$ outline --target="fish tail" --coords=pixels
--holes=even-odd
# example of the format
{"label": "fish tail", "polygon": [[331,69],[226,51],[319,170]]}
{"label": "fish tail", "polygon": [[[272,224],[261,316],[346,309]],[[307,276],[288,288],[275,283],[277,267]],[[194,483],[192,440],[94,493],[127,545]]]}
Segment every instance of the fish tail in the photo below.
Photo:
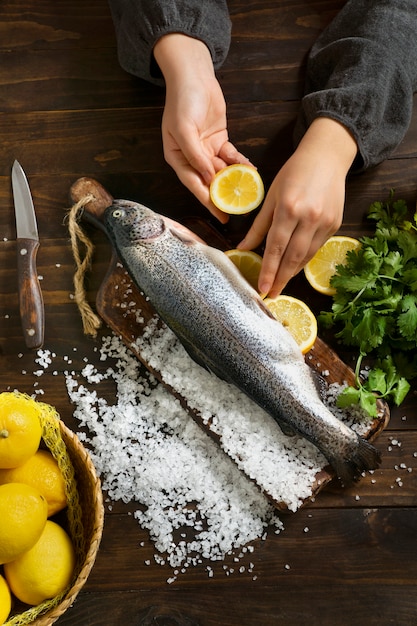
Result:
{"label": "fish tail", "polygon": [[331,463],[334,468],[339,479],[345,486],[349,485],[358,480],[363,472],[375,469],[379,466],[381,459],[380,451],[376,449],[373,445],[364,439],[358,436],[356,448],[353,453],[348,459],[338,457],[331,460]]}

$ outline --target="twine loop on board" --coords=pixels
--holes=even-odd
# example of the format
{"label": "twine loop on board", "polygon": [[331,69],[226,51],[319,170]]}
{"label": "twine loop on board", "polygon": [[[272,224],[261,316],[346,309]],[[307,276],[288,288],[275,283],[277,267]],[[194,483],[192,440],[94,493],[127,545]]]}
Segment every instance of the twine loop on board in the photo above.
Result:
{"label": "twine loop on board", "polygon": [[87,272],[91,269],[94,246],[79,224],[84,209],[88,203],[96,198],[91,194],[87,194],[71,207],[67,214],[68,226],[73,254],[76,265],[76,269],[73,280],[74,284],[74,298],[80,312],[83,325],[84,333],[95,337],[101,325],[101,319],[93,310],[88,302],[85,287],[85,279]]}

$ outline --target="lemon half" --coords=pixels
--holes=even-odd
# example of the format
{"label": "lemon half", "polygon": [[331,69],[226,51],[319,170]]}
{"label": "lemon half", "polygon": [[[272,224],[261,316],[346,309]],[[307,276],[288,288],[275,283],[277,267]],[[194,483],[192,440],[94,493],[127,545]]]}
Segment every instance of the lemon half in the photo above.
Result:
{"label": "lemon half", "polygon": [[223,212],[236,215],[248,213],[258,207],[261,203],[264,197],[264,184],[257,170],[252,166],[241,164],[233,164],[217,172],[212,181],[210,187],[210,197],[214,205]]}

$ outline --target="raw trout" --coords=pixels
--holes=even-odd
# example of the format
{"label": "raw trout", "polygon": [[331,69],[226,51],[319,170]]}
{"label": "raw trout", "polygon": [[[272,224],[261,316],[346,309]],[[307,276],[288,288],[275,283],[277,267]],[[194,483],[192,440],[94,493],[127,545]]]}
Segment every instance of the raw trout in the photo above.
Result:
{"label": "raw trout", "polygon": [[271,314],[258,295],[224,253],[193,238],[191,233],[175,227],[174,223],[140,204],[124,200],[116,200],[105,210],[104,221],[107,232],[123,264],[137,286],[149,299],[161,318],[172,330],[194,360],[228,382],[235,385],[259,405],[281,426],[282,430],[300,434],[313,443],[322,452],[344,484],[349,484],[364,471],[379,466],[380,453],[369,443],[333,415],[322,401],[314,376],[292,336]]}

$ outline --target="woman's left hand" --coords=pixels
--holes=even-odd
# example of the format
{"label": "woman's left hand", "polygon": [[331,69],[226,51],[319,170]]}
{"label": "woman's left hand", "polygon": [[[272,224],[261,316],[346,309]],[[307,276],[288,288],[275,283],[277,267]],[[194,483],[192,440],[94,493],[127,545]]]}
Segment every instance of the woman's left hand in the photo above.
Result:
{"label": "woman's left hand", "polygon": [[261,293],[274,297],[280,293],[290,279],[302,269],[324,242],[339,229],[343,218],[346,176],[357,153],[357,144],[347,129],[338,122],[327,118],[317,118],[312,124],[294,153],[278,173],[269,189],[262,207],[245,238],[237,247],[244,249],[256,249],[266,237],[265,249],[258,287]]}

